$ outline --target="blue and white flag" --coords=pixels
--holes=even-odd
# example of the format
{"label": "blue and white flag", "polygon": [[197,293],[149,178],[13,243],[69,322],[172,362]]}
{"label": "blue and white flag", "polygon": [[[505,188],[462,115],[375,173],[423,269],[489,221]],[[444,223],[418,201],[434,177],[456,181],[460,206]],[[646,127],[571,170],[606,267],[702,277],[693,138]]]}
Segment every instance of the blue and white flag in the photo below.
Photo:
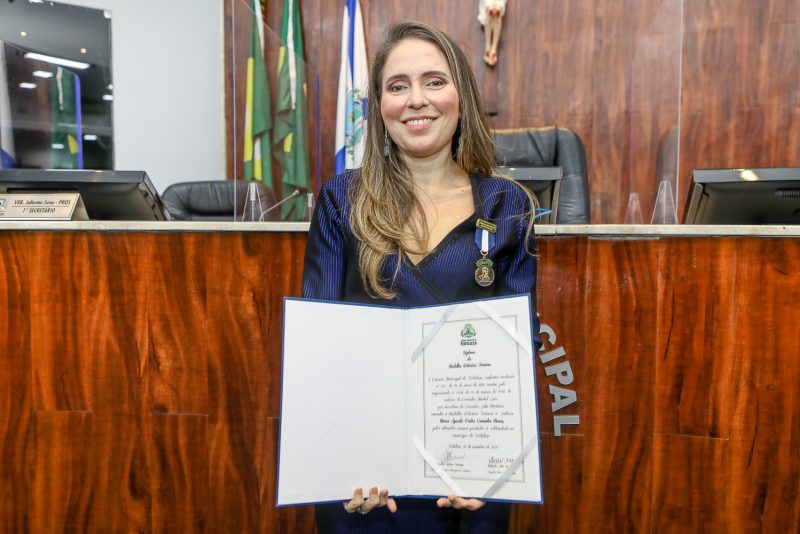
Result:
{"label": "blue and white flag", "polygon": [[7,71],[5,57],[5,44],[0,40],[0,168],[14,168],[15,155],[13,139],[13,130],[11,120],[11,109],[7,83]]}
{"label": "blue and white flag", "polygon": [[361,10],[358,0],[347,0],[343,16],[340,68],[337,107],[337,118],[335,142],[335,170],[337,174],[346,170],[361,167],[366,140],[368,68]]}

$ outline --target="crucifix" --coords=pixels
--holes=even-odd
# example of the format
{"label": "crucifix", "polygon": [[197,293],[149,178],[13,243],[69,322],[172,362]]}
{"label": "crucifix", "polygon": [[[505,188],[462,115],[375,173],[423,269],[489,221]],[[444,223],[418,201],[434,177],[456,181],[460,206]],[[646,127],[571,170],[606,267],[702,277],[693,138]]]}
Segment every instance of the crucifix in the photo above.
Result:
{"label": "crucifix", "polygon": [[484,26],[485,40],[485,52],[483,58],[487,65],[494,66],[497,62],[497,48],[502,27],[502,17],[504,17],[507,0],[479,0],[479,6],[478,21]]}

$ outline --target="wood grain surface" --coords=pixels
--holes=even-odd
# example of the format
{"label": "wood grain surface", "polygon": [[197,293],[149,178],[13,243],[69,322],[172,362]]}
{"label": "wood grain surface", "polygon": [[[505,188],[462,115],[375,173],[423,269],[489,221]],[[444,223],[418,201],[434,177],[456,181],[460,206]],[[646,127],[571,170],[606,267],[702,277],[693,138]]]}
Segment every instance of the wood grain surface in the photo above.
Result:
{"label": "wood grain surface", "polygon": [[[313,532],[312,507],[275,508],[283,296],[298,295],[306,235],[297,233],[6,232],[0,239],[0,532]],[[544,350],[555,357],[537,369],[545,504],[514,507],[511,532],[796,532],[800,526],[800,338],[793,320],[800,297],[800,242],[791,238],[665,238],[649,240],[618,240],[547,236],[539,239],[539,311],[548,330]],[[576,401],[553,412],[552,385],[575,391]],[[545,367],[568,362],[572,381],[563,385]],[[580,425],[564,425],[557,437],[552,415],[579,415]]]}
{"label": "wood grain surface", "polygon": [[[381,41],[384,28],[394,21],[418,20],[435,25],[453,36],[468,55],[494,128],[557,125],[575,130],[586,145],[593,223],[622,223],[631,192],[639,195],[644,223],[650,220],[660,179],[670,179],[679,202],[678,215],[682,215],[693,168],[800,165],[800,8],[795,0],[726,3],[709,0],[651,0],[620,2],[616,0],[547,0],[509,3],[503,25],[497,66],[491,69],[482,62],[484,35],[477,18],[477,2],[455,6],[448,0],[361,0],[369,60]],[[309,110],[319,102],[319,117],[309,111],[309,133],[317,142],[310,143],[314,183],[333,175],[335,123],[343,3],[319,0],[300,1],[308,80],[319,79],[319,92],[309,83]],[[226,1],[226,112],[228,116],[228,177],[241,176],[241,156],[244,65],[249,1]],[[268,72],[276,71],[282,2],[266,2]]]}

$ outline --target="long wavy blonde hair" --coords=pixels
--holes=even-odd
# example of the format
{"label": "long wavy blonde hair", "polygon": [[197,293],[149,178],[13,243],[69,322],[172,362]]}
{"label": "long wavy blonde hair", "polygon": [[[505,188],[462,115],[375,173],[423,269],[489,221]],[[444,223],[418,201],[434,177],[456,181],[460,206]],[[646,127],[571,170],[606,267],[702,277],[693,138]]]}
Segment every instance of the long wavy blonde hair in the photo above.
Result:
{"label": "long wavy blonde hair", "polygon": [[[391,141],[388,156],[384,157],[385,139],[390,139],[381,115],[382,80],[387,57],[399,43],[408,39],[418,39],[431,43],[438,48],[447,61],[459,99],[459,119],[452,142],[452,154],[455,164],[466,174],[492,175],[494,160],[494,144],[475,78],[464,53],[448,35],[428,25],[418,22],[402,22],[390,26],[386,32],[386,38],[375,54],[369,76],[367,137],[362,167],[352,189],[350,224],[355,237],[359,240],[358,259],[360,274],[366,292],[373,297],[390,299],[397,295],[392,286],[397,269],[391,280],[380,277],[386,261],[391,254],[398,254],[397,270],[406,252],[420,253],[428,239],[428,228],[415,192],[414,181],[410,171]],[[414,243],[419,249],[412,249],[403,243]]]}

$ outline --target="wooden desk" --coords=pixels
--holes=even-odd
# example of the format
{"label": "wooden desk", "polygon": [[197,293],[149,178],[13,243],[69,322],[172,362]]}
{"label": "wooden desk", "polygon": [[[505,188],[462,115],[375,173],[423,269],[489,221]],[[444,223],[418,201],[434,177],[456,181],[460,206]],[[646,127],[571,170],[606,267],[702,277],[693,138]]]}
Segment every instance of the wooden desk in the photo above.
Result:
{"label": "wooden desk", "polygon": [[[0,240],[0,532],[129,531],[312,532],[314,511],[309,507],[276,509],[274,503],[279,398],[282,297],[299,294],[305,236],[298,225],[284,232],[258,225],[173,225],[72,223],[60,227],[23,223],[4,226]],[[514,507],[513,532],[616,532],[631,531],[788,532],[800,530],[800,335],[796,315],[800,298],[800,232],[780,228],[765,232],[773,237],[695,235],[686,228],[540,228],[539,309],[556,338],[545,350],[564,351],[546,365],[568,362],[574,380],[564,385],[538,365],[545,505]],[[550,385],[573,391],[578,401],[552,413]],[[561,426],[561,437],[554,436],[553,415],[578,415],[581,424]]]}

